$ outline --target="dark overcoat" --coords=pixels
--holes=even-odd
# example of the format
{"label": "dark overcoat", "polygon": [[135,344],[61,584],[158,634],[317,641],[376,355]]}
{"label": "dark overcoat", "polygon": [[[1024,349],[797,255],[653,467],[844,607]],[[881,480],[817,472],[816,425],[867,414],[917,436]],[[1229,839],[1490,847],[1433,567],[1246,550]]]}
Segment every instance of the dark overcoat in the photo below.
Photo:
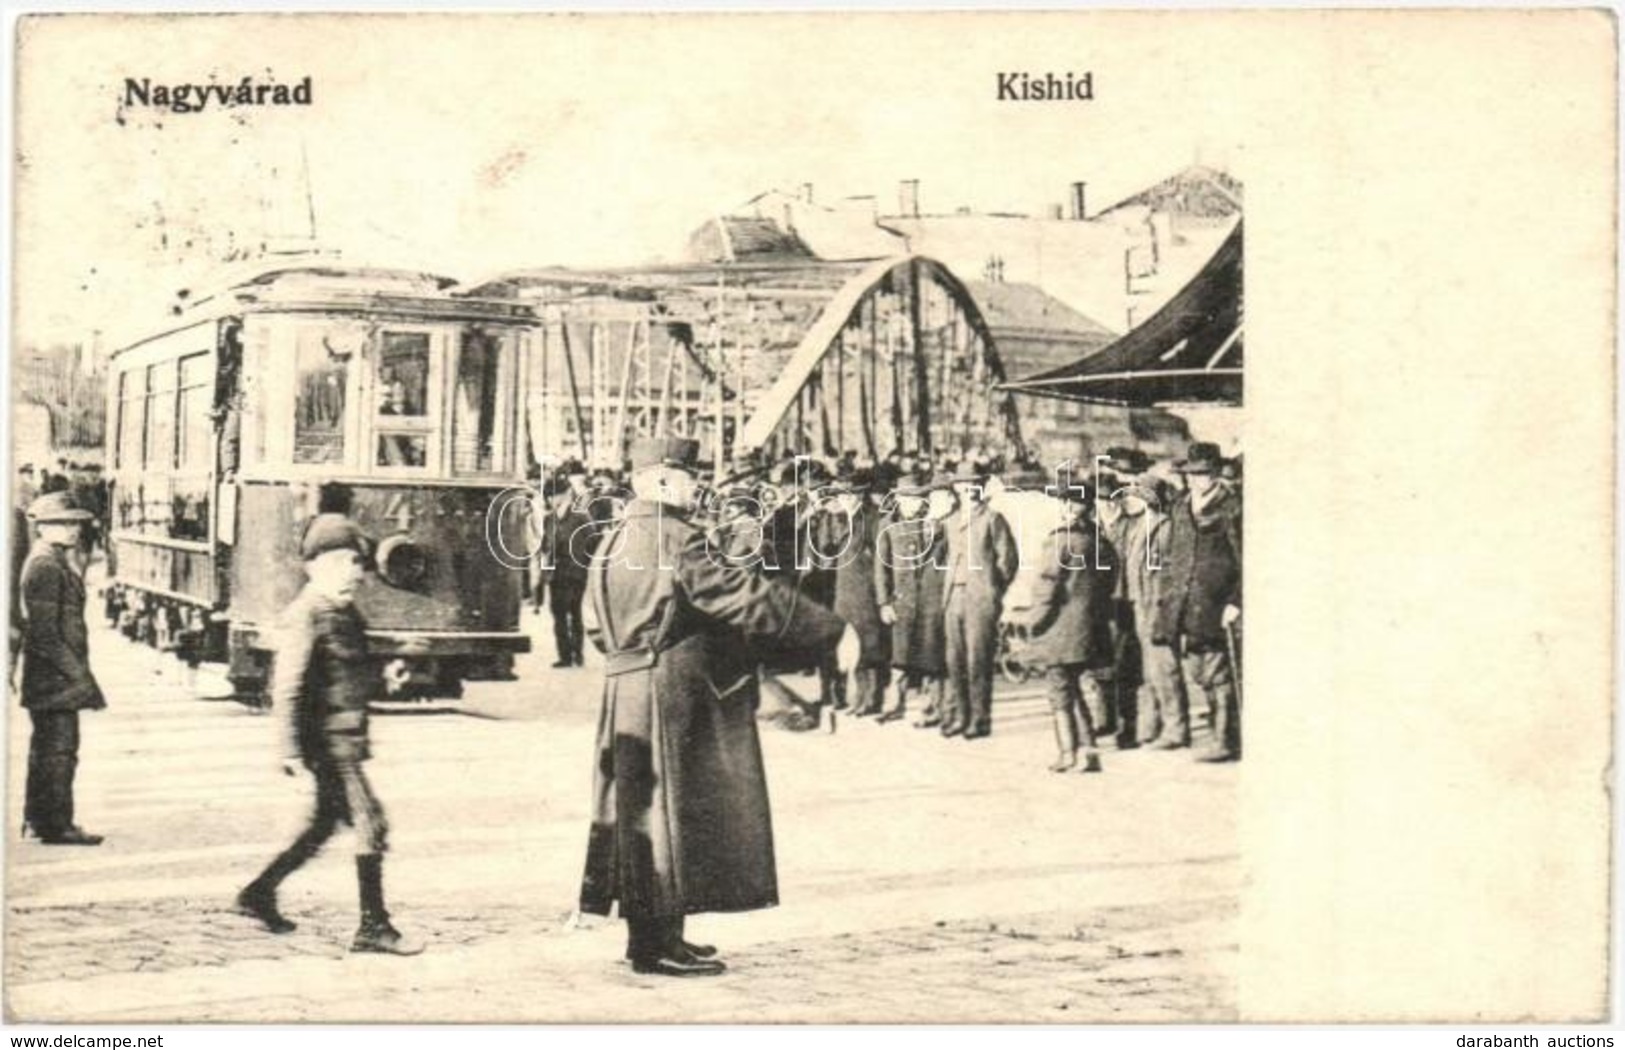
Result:
{"label": "dark overcoat", "polygon": [[584,586],[597,538],[604,526],[573,507],[561,514],[553,510],[545,516],[542,523],[542,549],[549,567],[546,576],[549,581],[567,585]]}
{"label": "dark overcoat", "polygon": [[880,602],[876,590],[876,544],[882,525],[878,509],[865,500],[851,515],[832,510],[820,515],[817,550],[821,554],[820,565],[834,574],[833,607],[836,614],[854,627],[861,641],[860,667],[879,667],[888,665],[891,655],[891,630],[879,617]]}
{"label": "dark overcoat", "polygon": [[889,522],[879,535],[875,560],[876,588],[881,604],[892,606],[896,617],[891,630],[893,667],[938,676],[946,673],[944,594],[947,566],[947,537],[940,521],[924,517]]}
{"label": "dark overcoat", "polygon": [[1222,617],[1225,605],[1241,605],[1241,497],[1227,487],[1199,513],[1193,513],[1191,497],[1187,492],[1175,504],[1169,516],[1166,558],[1157,589],[1158,609],[1153,640],[1160,644],[1173,644],[1183,636],[1188,647],[1196,651],[1224,649],[1226,640]]}
{"label": "dark overcoat", "polygon": [[754,714],[758,699],[757,666],[773,655],[796,651],[810,658],[834,648],[845,626],[837,615],[797,594],[793,586],[714,556],[702,532],[673,509],[637,499],[628,505],[625,517],[605,538],[589,573],[588,589],[605,653],[606,674],[594,770],[594,808],[580,902],[583,912],[606,915],[617,900],[623,917],[643,918],[768,907],[777,903],[776,874],[767,790]]}
{"label": "dark overcoat", "polygon": [[1073,666],[1094,669],[1112,666],[1115,654],[1112,626],[1114,592],[1117,586],[1117,557],[1093,525],[1080,520],[1060,526],[1047,535],[1039,556],[1039,574],[1033,587],[1027,625],[1031,637],[1022,655],[1025,662],[1041,667]]}
{"label": "dark overcoat", "polygon": [[24,630],[22,647],[23,665],[20,691],[22,705],[30,710],[67,711],[103,709],[107,704],[89,666],[87,628],[85,618],[86,592],[82,578],[68,563],[66,550],[41,540],[35,543],[23,567],[20,586]]}

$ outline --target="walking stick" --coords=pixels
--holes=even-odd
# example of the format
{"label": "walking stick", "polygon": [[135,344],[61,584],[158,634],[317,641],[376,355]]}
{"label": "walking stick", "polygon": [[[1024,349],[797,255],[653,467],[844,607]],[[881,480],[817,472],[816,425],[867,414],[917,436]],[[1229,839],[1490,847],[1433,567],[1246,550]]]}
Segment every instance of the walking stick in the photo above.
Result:
{"label": "walking stick", "polygon": [[1238,712],[1242,704],[1242,676],[1239,658],[1239,648],[1234,623],[1225,625],[1225,634],[1229,658],[1230,662]]}

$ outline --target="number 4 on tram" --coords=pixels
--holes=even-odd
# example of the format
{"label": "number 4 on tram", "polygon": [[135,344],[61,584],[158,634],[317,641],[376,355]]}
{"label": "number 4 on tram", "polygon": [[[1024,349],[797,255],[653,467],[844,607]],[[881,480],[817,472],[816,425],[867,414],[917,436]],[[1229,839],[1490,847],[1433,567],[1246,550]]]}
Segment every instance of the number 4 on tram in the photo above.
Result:
{"label": "number 4 on tram", "polygon": [[[278,616],[304,583],[299,540],[313,515],[331,510],[349,513],[378,544],[356,600],[370,627],[372,649],[383,664],[402,659],[411,692],[457,696],[465,679],[511,676],[513,656],[530,648],[519,624],[522,580],[510,559],[498,560],[487,539],[492,505],[525,479],[518,384],[532,318],[524,305],[453,295],[450,280],[405,272],[306,267],[262,273],[193,303],[170,327],[115,354],[110,372],[108,461],[112,486],[107,613],[128,634],[189,661],[225,660],[238,695],[255,702],[264,697]],[[507,500],[496,516],[524,514],[524,501]],[[523,533],[523,522],[498,522],[510,535]]]}

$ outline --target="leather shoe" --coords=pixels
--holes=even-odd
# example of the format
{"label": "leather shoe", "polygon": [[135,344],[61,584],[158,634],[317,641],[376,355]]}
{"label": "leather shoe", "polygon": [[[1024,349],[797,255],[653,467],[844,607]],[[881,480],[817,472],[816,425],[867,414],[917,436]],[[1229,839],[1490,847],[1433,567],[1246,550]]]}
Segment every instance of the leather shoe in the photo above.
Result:
{"label": "leather shoe", "polygon": [[1204,750],[1194,756],[1196,761],[1207,763],[1221,763],[1233,761],[1237,758],[1235,753],[1225,749]]}
{"label": "leather shoe", "polygon": [[919,729],[927,729],[937,727],[941,725],[940,719],[933,717],[925,717],[913,723],[914,728]]}
{"label": "leather shoe", "polygon": [[1160,737],[1142,746],[1151,750],[1172,750],[1185,748],[1189,745],[1176,739],[1162,738]]}
{"label": "leather shoe", "polygon": [[76,826],[71,826],[60,831],[51,833],[40,833],[40,839],[45,845],[98,846],[104,841],[104,836],[88,833]]}
{"label": "leather shoe", "polygon": [[298,926],[279,912],[274,896],[245,889],[236,898],[237,913],[257,920],[270,932],[274,934],[292,933]]}
{"label": "leather shoe", "polygon": [[358,931],[349,951],[355,953],[375,953],[410,956],[422,953],[426,947],[423,942],[403,935],[387,922],[380,926],[374,926],[364,923]]}
{"label": "leather shoe", "polygon": [[[681,962],[692,962],[712,958],[717,954],[717,949],[713,945],[693,944],[686,941],[680,941],[673,947],[666,948],[664,956],[655,956],[675,959]],[[624,957],[626,961],[631,962],[635,959],[630,947]]]}
{"label": "leather shoe", "polygon": [[964,739],[969,740],[973,740],[985,738],[991,735],[991,731],[989,727],[978,726],[967,729],[963,732]]}
{"label": "leather shoe", "polygon": [[554,661],[550,666],[556,669],[563,668],[567,668],[575,665],[573,660],[569,658],[565,658]]}
{"label": "leather shoe", "polygon": [[877,723],[888,723],[901,720],[905,717],[905,713],[900,710],[882,712],[877,719]]}
{"label": "leather shoe", "polygon": [[963,727],[955,724],[949,724],[941,727],[941,734],[945,737],[952,737],[960,735],[966,731]]}
{"label": "leather shoe", "polygon": [[671,954],[635,957],[630,961],[634,973],[674,977],[705,977],[719,975],[726,971],[726,965],[719,960],[696,957],[691,954],[687,959]]}

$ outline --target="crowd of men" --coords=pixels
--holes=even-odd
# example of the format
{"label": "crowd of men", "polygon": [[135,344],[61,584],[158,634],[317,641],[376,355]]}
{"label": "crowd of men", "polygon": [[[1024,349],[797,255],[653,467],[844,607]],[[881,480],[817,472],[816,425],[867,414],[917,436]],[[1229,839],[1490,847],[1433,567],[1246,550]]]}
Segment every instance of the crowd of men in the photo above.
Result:
{"label": "crowd of men", "polygon": [[[1240,623],[1240,464],[1225,464],[1216,445],[1196,443],[1170,468],[1182,487],[1176,494],[1134,450],[1115,449],[1085,476],[1025,477],[992,463],[836,462],[834,469],[805,459],[739,471],[713,492],[701,485],[697,441],[647,438],[635,442],[626,489],[570,465],[543,481],[539,586],[554,587],[568,563],[570,576],[554,606],[560,666],[579,666],[583,634],[603,651],[603,689],[580,911],[626,919],[626,959],[638,974],[709,977],[727,969],[713,946],[689,942],[685,920],[698,912],[753,910],[778,903],[773,838],[755,714],[780,673],[816,669],[821,685],[814,718],[837,711],[896,723],[920,697],[918,727],[973,742],[993,732],[992,685],[1002,637],[1019,638],[1020,658],[1045,676],[1058,748],[1051,771],[1100,771],[1099,743],[1177,749],[1192,744],[1189,695],[1203,697],[1210,727],[1200,759],[1232,761],[1240,752],[1235,632]],[[1022,523],[1018,481],[1038,481]],[[582,589],[588,594],[593,623],[579,627]],[[1011,594],[1024,570],[1029,578],[1025,595]],[[1038,536],[1023,553],[1016,533]]]}
{"label": "crowd of men", "polygon": [[[803,729],[845,714],[895,724],[915,710],[914,727],[973,742],[993,733],[993,677],[1015,663],[1044,675],[1058,746],[1052,772],[1100,772],[1102,746],[1180,749],[1194,744],[1193,707],[1205,717],[1199,759],[1226,762],[1240,757],[1241,467],[1204,442],[1163,466],[1132,449],[1114,449],[1088,466],[1049,472],[972,458],[964,462],[795,458],[778,465],[745,465],[714,490],[702,485],[697,443],[682,437],[636,441],[625,479],[566,464],[541,480],[532,602],[550,596],[559,668],[582,667],[588,638],[602,651],[604,680],[580,910],[627,920],[626,959],[638,974],[707,977],[726,970],[714,947],[687,941],[687,915],[767,907],[778,901],[771,823],[755,718],[764,694],[790,697],[777,678],[800,671],[819,675],[817,701],[791,703]],[[277,891],[343,824],[353,829],[361,919],[351,950],[412,956],[424,947],[392,926],[381,877],[389,824],[363,768],[370,755],[368,705],[405,680],[373,659],[354,593],[372,558],[374,539],[330,507],[307,524],[300,542],[307,584],[284,614],[272,696],[285,724],[285,772],[303,765],[317,788],[308,826],[236,896],[237,909],[276,935],[296,927],[279,909]],[[31,541],[13,575],[13,653],[23,653],[20,697],[33,722],[23,826],[48,845],[95,846],[103,840],[73,822],[80,712],[106,706],[88,663],[83,561],[96,495],[51,481],[43,494],[29,493],[16,536]]]}
{"label": "crowd of men", "polygon": [[[1000,673],[1042,676],[1049,696],[1059,752],[1051,770],[1098,772],[1102,748],[1193,748],[1201,761],[1232,761],[1240,756],[1241,463],[1198,441],[1181,457],[1158,463],[1138,449],[1114,448],[1093,461],[1049,470],[976,457],[959,462],[895,456],[875,464],[848,454],[826,460],[802,456],[769,466],[744,464],[718,486],[697,490],[694,520],[706,530],[711,556],[794,584],[797,592],[852,624],[862,641],[861,657],[850,675],[838,673],[827,658],[807,665],[771,658],[760,669],[765,715],[794,730],[833,724],[836,713],[893,724],[912,717],[914,727],[973,742],[993,732],[993,680]],[[582,666],[588,565],[629,495],[622,476],[569,461],[540,476],[541,510],[531,601],[551,610],[559,667]],[[820,675],[816,700],[802,700],[778,681],[784,675],[808,669]]]}

